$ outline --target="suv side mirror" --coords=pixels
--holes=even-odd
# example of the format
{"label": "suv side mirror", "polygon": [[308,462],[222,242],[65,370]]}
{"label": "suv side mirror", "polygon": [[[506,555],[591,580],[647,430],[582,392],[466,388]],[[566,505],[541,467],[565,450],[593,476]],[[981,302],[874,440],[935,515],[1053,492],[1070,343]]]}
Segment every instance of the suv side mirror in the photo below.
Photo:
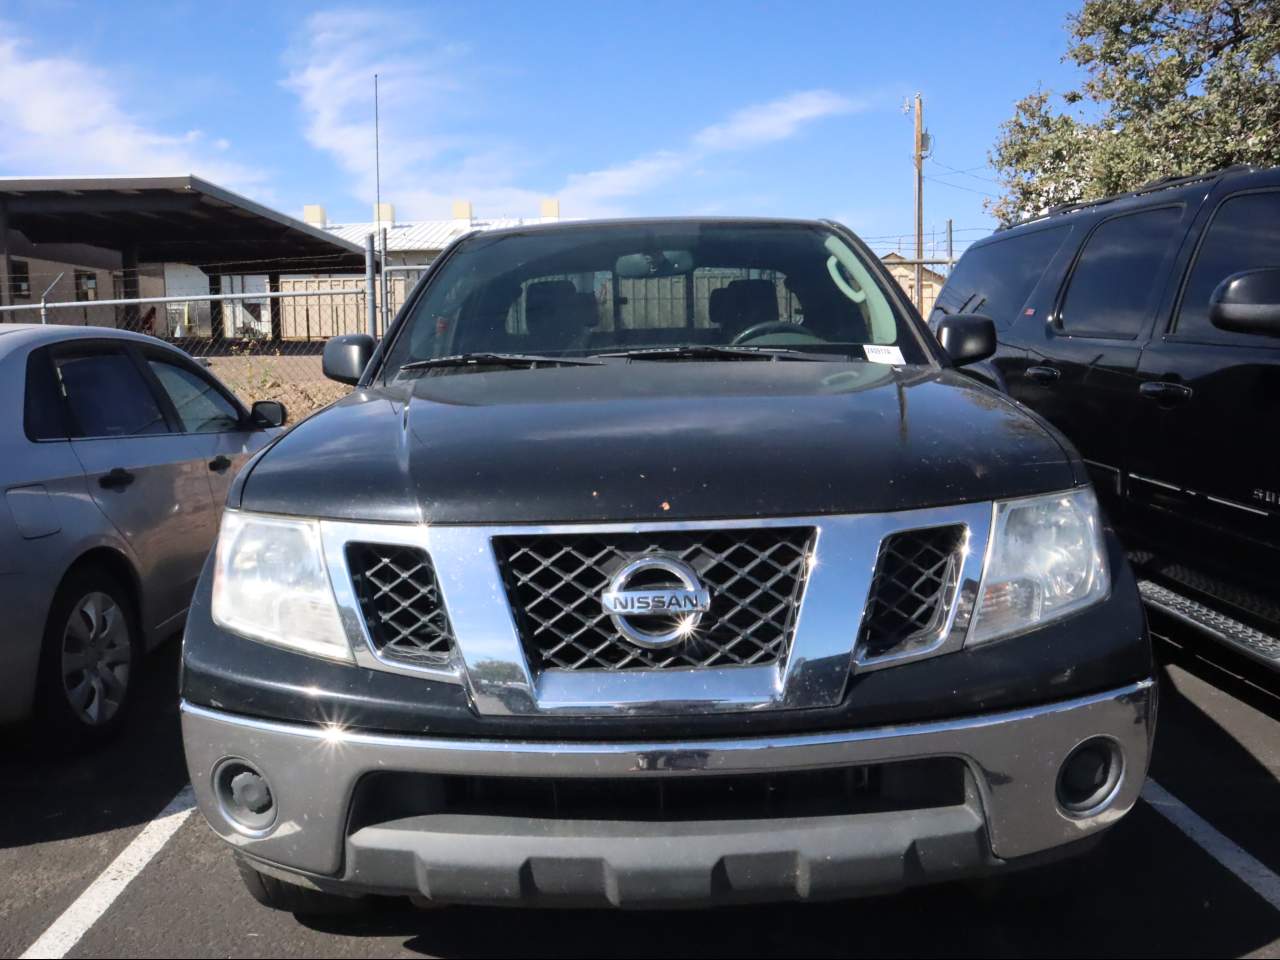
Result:
{"label": "suv side mirror", "polygon": [[345,384],[357,384],[373,353],[374,347],[374,339],[366,334],[349,334],[331,337],[325,344],[323,352],[322,365],[323,374],[328,378]]}
{"label": "suv side mirror", "polygon": [[263,428],[282,427],[287,421],[287,411],[285,405],[279,401],[267,400],[253,402],[249,416],[254,426]]}
{"label": "suv side mirror", "polygon": [[943,317],[937,325],[936,332],[938,340],[953,362],[958,366],[976,362],[993,356],[997,349],[996,333],[993,321],[988,317],[977,314],[955,314]]}
{"label": "suv side mirror", "polygon": [[1280,337],[1280,268],[1272,267],[1239,272],[1229,276],[1216,287],[1210,298],[1210,319],[1215,326],[1230,331]]}

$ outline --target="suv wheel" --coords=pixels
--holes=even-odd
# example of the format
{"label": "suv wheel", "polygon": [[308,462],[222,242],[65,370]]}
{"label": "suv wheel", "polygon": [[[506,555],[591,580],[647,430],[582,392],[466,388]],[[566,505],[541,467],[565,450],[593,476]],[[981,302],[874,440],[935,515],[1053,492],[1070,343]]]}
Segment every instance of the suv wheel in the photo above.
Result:
{"label": "suv wheel", "polygon": [[55,596],[46,626],[41,667],[42,677],[41,706],[47,732],[58,737],[60,743],[71,746],[100,741],[110,736],[118,727],[127,710],[137,678],[141,641],[130,593],[109,572],[87,569],[71,573]]}
{"label": "suv wheel", "polygon": [[365,906],[364,898],[331,894],[297,885],[260,872],[241,856],[233,855],[242,881],[253,899],[263,906],[304,916],[337,915],[354,914],[362,911]]}

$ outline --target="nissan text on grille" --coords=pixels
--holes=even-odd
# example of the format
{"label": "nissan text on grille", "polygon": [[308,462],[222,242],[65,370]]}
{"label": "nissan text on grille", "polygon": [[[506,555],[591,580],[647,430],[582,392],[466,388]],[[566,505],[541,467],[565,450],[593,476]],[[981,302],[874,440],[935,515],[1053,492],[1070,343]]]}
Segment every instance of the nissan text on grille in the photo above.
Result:
{"label": "nissan text on grille", "polygon": [[696,219],[563,222],[468,234],[448,248],[419,282],[382,340],[346,335],[326,342],[324,372],[354,392],[271,441],[236,477],[186,625],[181,686],[185,750],[197,803],[261,903],[305,913],[357,906],[372,894],[446,903],[644,907],[843,897],[1016,870],[1086,851],[1133,808],[1146,773],[1156,710],[1149,636],[1134,579],[1072,443],[1026,408],[960,372],[997,349],[990,318],[952,312],[932,335],[868,247],[834,221]]}

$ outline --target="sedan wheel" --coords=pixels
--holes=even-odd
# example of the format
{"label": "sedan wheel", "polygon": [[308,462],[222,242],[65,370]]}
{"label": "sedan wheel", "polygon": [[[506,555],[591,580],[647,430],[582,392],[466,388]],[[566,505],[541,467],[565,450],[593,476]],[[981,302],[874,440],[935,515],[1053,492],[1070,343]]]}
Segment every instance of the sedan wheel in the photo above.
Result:
{"label": "sedan wheel", "polygon": [[71,571],[55,594],[46,624],[41,655],[36,730],[53,749],[70,751],[106,741],[118,730],[129,711],[141,673],[142,635],[128,585],[111,573],[93,566]]}
{"label": "sedan wheel", "polygon": [[62,638],[61,665],[63,688],[70,706],[79,721],[91,727],[97,727],[108,723],[117,715],[127,695],[133,651],[129,628],[124,612],[110,595],[95,590],[84,596],[74,605],[66,622]]}

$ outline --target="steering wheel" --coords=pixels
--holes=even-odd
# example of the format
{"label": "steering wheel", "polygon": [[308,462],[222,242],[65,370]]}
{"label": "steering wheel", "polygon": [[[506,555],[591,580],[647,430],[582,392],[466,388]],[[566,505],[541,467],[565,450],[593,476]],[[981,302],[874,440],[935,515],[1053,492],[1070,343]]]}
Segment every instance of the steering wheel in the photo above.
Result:
{"label": "steering wheel", "polygon": [[737,346],[756,338],[774,333],[786,333],[797,334],[803,338],[816,342],[824,342],[822,338],[815,335],[794,322],[785,320],[773,320],[755,324],[738,333],[731,341],[731,345]]}

